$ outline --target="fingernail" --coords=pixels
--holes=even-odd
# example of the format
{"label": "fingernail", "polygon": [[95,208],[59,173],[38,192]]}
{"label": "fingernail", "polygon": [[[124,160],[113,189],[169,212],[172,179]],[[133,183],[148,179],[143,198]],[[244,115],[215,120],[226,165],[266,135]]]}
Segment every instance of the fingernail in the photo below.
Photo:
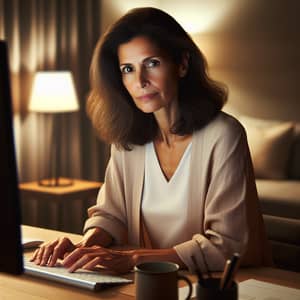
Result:
{"label": "fingernail", "polygon": [[48,264],[49,267],[53,267],[54,265],[54,263],[51,259],[50,262]]}

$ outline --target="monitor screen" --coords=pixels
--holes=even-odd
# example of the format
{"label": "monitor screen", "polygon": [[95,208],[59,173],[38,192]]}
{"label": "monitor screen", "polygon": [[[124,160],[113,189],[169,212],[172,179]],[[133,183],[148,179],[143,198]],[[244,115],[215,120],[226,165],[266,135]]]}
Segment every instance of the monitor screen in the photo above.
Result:
{"label": "monitor screen", "polygon": [[13,132],[12,111],[12,107],[9,70],[7,45],[4,41],[0,41],[0,224],[1,236],[0,259],[0,272],[5,272],[13,274],[21,274],[23,270],[23,261],[22,254],[20,222],[21,218],[19,198],[18,183],[15,152]]}

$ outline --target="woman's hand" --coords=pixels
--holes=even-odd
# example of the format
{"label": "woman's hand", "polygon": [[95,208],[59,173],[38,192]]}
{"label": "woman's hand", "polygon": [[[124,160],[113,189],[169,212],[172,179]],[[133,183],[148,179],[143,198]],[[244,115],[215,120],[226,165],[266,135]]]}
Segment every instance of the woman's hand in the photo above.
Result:
{"label": "woman's hand", "polygon": [[91,247],[86,247],[78,248],[68,255],[64,259],[62,263],[64,267],[68,268],[69,272],[73,272],[80,268],[91,270],[98,265],[102,266],[117,273],[126,273],[132,270],[136,262],[135,259],[135,250],[122,250],[122,251],[103,248],[99,246],[95,246]]}
{"label": "woman's hand", "polygon": [[92,228],[87,231],[80,242],[74,245],[71,240],[66,237],[60,238],[50,242],[44,243],[36,250],[30,260],[38,265],[47,266],[51,267],[55,265],[58,259],[62,259],[68,254],[73,251],[77,248],[85,247],[89,247],[95,245],[108,246],[112,241],[111,235],[104,230],[100,228]]}
{"label": "woman's hand", "polygon": [[58,259],[63,259],[66,254],[72,252],[76,247],[71,241],[68,237],[63,237],[50,242],[44,243],[37,249],[36,250],[30,260],[31,261],[32,261],[38,265],[45,266],[54,266],[56,263]]}

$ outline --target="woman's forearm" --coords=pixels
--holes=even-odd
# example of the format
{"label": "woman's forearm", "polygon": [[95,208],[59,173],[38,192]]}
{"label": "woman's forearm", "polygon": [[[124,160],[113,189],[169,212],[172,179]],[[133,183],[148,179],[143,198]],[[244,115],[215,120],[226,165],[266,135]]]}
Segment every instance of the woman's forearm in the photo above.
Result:
{"label": "woman's forearm", "polygon": [[138,249],[134,250],[135,253],[133,258],[134,258],[135,265],[138,264],[150,261],[167,261],[172,262],[178,264],[180,268],[186,268],[185,264],[183,262],[177,254],[177,253],[173,248],[169,248],[167,249]]}

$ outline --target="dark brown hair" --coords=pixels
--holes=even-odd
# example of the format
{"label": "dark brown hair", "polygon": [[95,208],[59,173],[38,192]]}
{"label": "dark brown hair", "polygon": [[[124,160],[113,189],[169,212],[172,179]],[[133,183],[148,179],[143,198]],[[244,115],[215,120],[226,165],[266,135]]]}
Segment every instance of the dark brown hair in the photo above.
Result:
{"label": "dark brown hair", "polygon": [[145,8],[137,8],[130,11],[116,22],[99,41],[95,49],[90,69],[91,83],[91,91],[87,104],[87,112],[100,136],[103,140],[129,150],[133,144],[142,145],[154,139],[158,132],[158,127],[153,114],[144,113],[137,108],[123,84],[118,59],[118,45],[125,43],[138,36],[144,36],[148,38],[171,58],[175,64],[180,64],[184,54],[189,57],[187,74],[179,82],[179,101],[180,117],[171,128],[172,133],[180,135],[190,134],[194,131],[200,129],[216,116],[228,98],[226,89],[208,77],[206,60],[199,49],[190,37],[174,18],[159,9],[147,7]]}

